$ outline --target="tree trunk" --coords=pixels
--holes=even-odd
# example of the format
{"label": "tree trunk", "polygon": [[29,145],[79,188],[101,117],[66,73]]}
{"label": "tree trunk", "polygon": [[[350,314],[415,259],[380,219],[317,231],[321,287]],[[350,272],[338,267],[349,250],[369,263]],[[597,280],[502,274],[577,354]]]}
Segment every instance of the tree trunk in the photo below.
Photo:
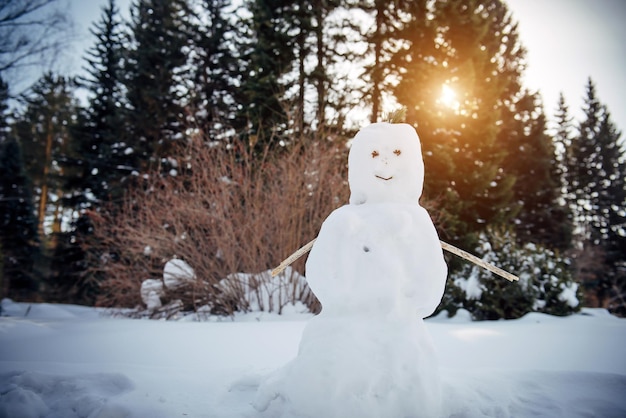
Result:
{"label": "tree trunk", "polygon": [[48,197],[48,179],[51,159],[53,138],[51,121],[48,121],[48,128],[46,138],[46,142],[45,157],[43,167],[43,171],[40,196],[38,210],[38,234],[43,239],[45,232],[44,228],[46,209]]}
{"label": "tree trunk", "polygon": [[316,30],[317,58],[317,65],[315,70],[317,81],[317,113],[318,133],[323,130],[325,123],[325,73],[325,53],[323,28],[324,22],[324,14],[323,3],[318,1],[315,10],[315,16],[317,25]]}

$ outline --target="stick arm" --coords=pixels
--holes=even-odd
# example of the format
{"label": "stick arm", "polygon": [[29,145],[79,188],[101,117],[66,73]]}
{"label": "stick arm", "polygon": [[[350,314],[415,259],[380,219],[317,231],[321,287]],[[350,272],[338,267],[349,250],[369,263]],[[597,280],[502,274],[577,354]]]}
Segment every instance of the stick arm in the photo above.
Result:
{"label": "stick arm", "polygon": [[[483,268],[512,282],[519,280],[519,277],[484,261],[477,257],[469,253],[443,241],[440,242],[442,249],[467,260]],[[314,239],[303,246],[280,263],[272,272],[272,277],[276,276],[283,272],[286,268],[288,266],[310,251],[317,239]]]}

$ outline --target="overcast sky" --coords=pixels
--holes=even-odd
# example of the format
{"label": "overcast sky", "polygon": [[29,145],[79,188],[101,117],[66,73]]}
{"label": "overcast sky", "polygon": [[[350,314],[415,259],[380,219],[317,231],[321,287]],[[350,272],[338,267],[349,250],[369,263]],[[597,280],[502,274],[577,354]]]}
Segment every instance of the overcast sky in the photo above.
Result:
{"label": "overcast sky", "polygon": [[[563,92],[571,114],[580,118],[587,77],[591,77],[596,84],[599,99],[607,105],[618,128],[626,131],[626,23],[626,0],[507,0],[509,6],[519,24],[519,32],[528,53],[528,66],[525,78],[525,87],[541,91],[546,112],[550,117],[554,114],[559,92]],[[89,46],[94,40],[88,31],[94,21],[99,20],[102,6],[107,0],[70,0],[73,14],[76,18],[77,41],[73,49],[79,51]],[[130,0],[118,0],[118,7],[127,16]],[[77,58],[67,63],[73,69],[79,68],[85,64]]]}

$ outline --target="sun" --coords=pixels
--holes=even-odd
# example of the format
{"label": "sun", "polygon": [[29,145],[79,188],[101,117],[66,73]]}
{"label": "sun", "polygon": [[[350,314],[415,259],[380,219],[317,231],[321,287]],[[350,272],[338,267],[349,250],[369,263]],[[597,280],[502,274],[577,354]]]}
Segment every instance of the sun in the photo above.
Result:
{"label": "sun", "polygon": [[452,89],[449,85],[444,83],[442,86],[441,93],[440,97],[437,100],[438,103],[453,110],[459,110],[460,104],[457,99],[457,95],[454,89]]}

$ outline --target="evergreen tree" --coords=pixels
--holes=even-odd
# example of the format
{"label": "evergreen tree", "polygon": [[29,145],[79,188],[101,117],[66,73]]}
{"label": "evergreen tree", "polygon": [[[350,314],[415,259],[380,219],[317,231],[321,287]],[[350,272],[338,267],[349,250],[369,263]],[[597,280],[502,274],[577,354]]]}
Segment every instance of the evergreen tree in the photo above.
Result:
{"label": "evergreen tree", "polygon": [[[15,125],[15,131],[23,151],[26,173],[31,180],[38,206],[37,213],[38,231],[40,238],[50,232],[57,233],[61,231],[61,227],[64,207],[64,198],[71,198],[72,191],[67,188],[73,177],[77,175],[76,171],[69,162],[76,158],[75,144],[71,135],[77,111],[77,103],[73,95],[73,82],[67,78],[47,73],[33,86],[31,94],[23,97],[26,107],[22,115],[20,115]],[[51,232],[46,227],[47,219],[51,219]]]}
{"label": "evergreen tree", "polygon": [[[404,25],[401,17],[404,12],[413,13],[416,17],[425,12],[426,3],[422,2],[398,1],[389,2],[384,0],[365,0],[358,2],[360,8],[372,16],[372,23],[362,35],[368,46],[368,53],[371,62],[365,66],[364,78],[367,82],[364,96],[365,102],[371,105],[370,122],[376,122],[382,114],[382,107],[383,95],[393,90],[390,81],[395,78],[389,76],[395,72],[390,58],[398,52],[400,43],[397,38],[399,29]],[[412,29],[409,25],[404,32],[405,38]]]}
{"label": "evergreen tree", "polygon": [[598,175],[601,179],[597,182],[600,186],[597,195],[593,195],[593,204],[596,209],[597,213],[592,222],[592,242],[600,242],[604,252],[606,268],[603,277],[603,281],[607,281],[610,288],[606,305],[613,312],[622,316],[626,316],[626,153],[620,140],[621,134],[611,120],[609,111],[605,106],[600,125],[598,140],[600,150]]}
{"label": "evergreen tree", "polygon": [[551,249],[566,250],[571,244],[571,226],[568,220],[568,210],[560,203],[561,191],[561,182],[555,147],[552,139],[547,133],[546,118],[538,95],[524,92],[504,121],[506,137],[498,143],[506,148],[507,155],[503,162],[504,173],[516,179],[513,187],[514,201],[521,206],[514,220],[516,236],[523,243],[535,243]]}
{"label": "evergreen tree", "polygon": [[[566,151],[567,159],[567,173],[568,199],[574,213],[577,230],[577,268],[588,289],[592,291],[599,305],[621,311],[626,311],[626,214],[623,209],[626,205],[626,173],[625,152],[620,143],[621,134],[612,122],[607,107],[601,104],[596,94],[594,83],[589,79],[587,84],[584,108],[585,116],[579,126],[577,134]],[[602,265],[595,262],[585,265],[584,252],[592,252],[602,259]]]}
{"label": "evergreen tree", "polygon": [[124,142],[125,134],[123,75],[122,65],[126,46],[119,16],[119,11],[114,0],[111,0],[102,8],[101,20],[94,24],[91,32],[96,39],[94,46],[88,50],[86,60],[88,65],[86,69],[88,76],[80,81],[89,92],[89,107],[79,114],[75,135],[80,145],[82,175],[77,186],[83,190],[82,201],[90,205],[121,197],[121,184],[132,169],[132,162],[126,152],[128,145]]}
{"label": "evergreen tree", "polygon": [[293,2],[282,0],[250,0],[246,5],[251,15],[246,24],[246,43],[238,47],[243,51],[242,59],[245,64],[243,71],[238,119],[238,127],[243,138],[252,149],[262,149],[268,145],[278,144],[289,124],[289,119],[282,100],[287,87],[281,82],[281,78],[291,70],[295,59],[294,46],[294,35],[296,30],[291,19]]}
{"label": "evergreen tree", "polygon": [[234,22],[229,16],[231,4],[230,0],[203,0],[200,5],[194,43],[196,52],[192,58],[194,93],[192,103],[195,122],[212,141],[224,137],[224,132],[232,128],[237,110],[238,90],[237,86],[241,83],[240,74],[240,61],[238,57],[238,52],[233,50],[232,45],[239,35]]}
{"label": "evergreen tree", "polygon": [[34,267],[39,254],[37,226],[32,198],[28,185],[28,181],[23,168],[21,154],[19,145],[15,139],[11,138],[0,142],[0,223],[1,237],[0,246],[2,258],[2,287],[0,291],[2,295],[16,300],[34,300],[39,288],[39,279]]}
{"label": "evergreen tree", "polygon": [[[570,189],[568,182],[568,167],[571,163],[571,156],[567,156],[571,151],[572,139],[574,135],[574,131],[573,120],[569,113],[569,108],[562,93],[560,93],[555,114],[555,128],[554,141],[556,149],[557,159],[557,169],[559,174],[561,194],[565,204],[565,211],[567,215],[567,222],[572,235],[574,226],[574,215],[570,203],[572,199],[569,195]],[[568,248],[572,246],[573,242],[573,236],[570,236],[570,241]]]}
{"label": "evergreen tree", "polygon": [[9,86],[5,81],[0,75],[0,139],[5,141],[9,132],[9,118],[8,114],[9,108],[8,102],[9,98]]}
{"label": "evergreen tree", "polygon": [[475,251],[485,261],[516,273],[520,278],[519,282],[512,284],[473,264],[465,263],[461,270],[453,273],[442,305],[450,311],[454,311],[456,307],[462,307],[471,312],[474,318],[481,320],[509,319],[518,318],[532,311],[555,315],[568,315],[580,310],[582,295],[578,284],[574,281],[569,266],[569,260],[542,246],[533,243],[519,244],[514,232],[504,229],[487,228],[486,232],[480,234],[478,245]]}
{"label": "evergreen tree", "polygon": [[34,268],[39,249],[38,245],[37,226],[32,198],[27,178],[24,170],[23,161],[19,145],[8,129],[8,86],[0,77],[0,298],[7,297],[17,300],[33,300],[36,296],[39,281]]}
{"label": "evergreen tree", "polygon": [[346,27],[354,24],[345,18],[339,18],[333,15],[335,11],[341,10],[343,5],[348,2],[338,0],[315,0],[312,4],[311,12],[312,32],[314,43],[311,47],[311,51],[315,58],[315,66],[309,77],[316,93],[315,118],[312,124],[318,132],[323,135],[327,133],[325,128],[330,127],[343,132],[343,116],[336,117],[332,115],[340,115],[346,111],[346,107],[351,105],[350,93],[345,81],[340,78],[338,68],[345,65],[345,60],[352,60],[352,54],[347,53],[347,47],[351,41],[346,37]]}
{"label": "evergreen tree", "polygon": [[593,210],[588,201],[597,190],[596,165],[599,159],[599,148],[597,148],[597,137],[602,115],[602,107],[596,96],[595,87],[589,79],[586,89],[586,94],[584,107],[585,119],[578,125],[578,133],[572,140],[566,152],[567,166],[568,199],[573,212],[578,232],[577,242],[588,240],[591,236],[590,224],[593,216]]}
{"label": "evergreen tree", "polygon": [[514,213],[513,190],[514,178],[506,176],[502,168],[505,154],[497,142],[507,136],[503,131],[503,109],[515,101],[520,89],[520,78],[523,67],[524,50],[519,43],[516,25],[504,2],[491,0],[471,0],[430,1],[422,0],[409,3],[407,20],[398,32],[398,38],[404,43],[391,60],[400,78],[394,92],[399,103],[407,107],[407,121],[416,125],[422,142],[426,173],[424,195],[427,200],[437,201],[442,209],[441,233],[445,238],[464,246],[460,241],[470,239],[474,232],[483,230],[486,224],[497,224],[510,219]]}
{"label": "evergreen tree", "polygon": [[348,55],[340,51],[345,45],[346,20],[332,15],[341,5],[341,0],[317,0],[311,1],[299,0],[291,5],[292,12],[285,14],[286,24],[292,28],[294,58],[291,69],[280,79],[285,91],[283,105],[287,110],[288,121],[300,138],[328,134],[327,127],[337,128],[341,126],[340,118],[333,118],[344,103],[347,96],[345,89],[345,81],[340,79],[333,70],[344,60],[349,59]]}
{"label": "evergreen tree", "polygon": [[181,138],[184,130],[185,113],[184,108],[189,92],[185,85],[188,79],[187,57],[193,32],[189,22],[193,15],[186,0],[137,0],[131,8],[131,30],[132,46],[128,54],[124,69],[128,104],[127,123],[131,128],[126,138],[126,147],[123,151],[129,158],[133,157],[132,166],[138,172],[151,168],[162,168],[162,163],[169,156],[173,143]]}

